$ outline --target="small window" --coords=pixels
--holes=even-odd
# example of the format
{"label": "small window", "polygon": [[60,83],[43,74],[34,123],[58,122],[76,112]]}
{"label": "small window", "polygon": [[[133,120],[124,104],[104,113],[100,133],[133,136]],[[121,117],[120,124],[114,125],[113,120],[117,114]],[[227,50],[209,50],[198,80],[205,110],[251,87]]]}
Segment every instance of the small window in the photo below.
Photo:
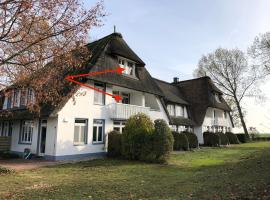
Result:
{"label": "small window", "polygon": [[104,139],[104,120],[94,120],[93,127],[93,143],[103,143]]}
{"label": "small window", "polygon": [[224,111],[224,118],[227,119],[227,113],[228,112]]}
{"label": "small window", "polygon": [[[95,90],[94,93],[94,104],[103,105],[105,105],[105,94]],[[95,82],[94,87],[102,91],[105,91],[105,85],[100,83],[96,83]]]}
{"label": "small window", "polygon": [[175,108],[175,115],[178,116],[182,116],[183,118],[184,114],[183,107],[178,105],[176,105]]}
{"label": "small window", "polygon": [[27,103],[29,104],[33,104],[34,102],[34,92],[32,88],[29,88],[27,92]]}
{"label": "small window", "polygon": [[175,114],[174,105],[169,104],[168,106],[167,104],[167,109],[169,113],[170,116],[175,116]]}
{"label": "small window", "polygon": [[128,93],[123,93],[121,94],[122,96],[122,103],[125,104],[130,104],[130,94]]}
{"label": "small window", "polygon": [[9,132],[9,123],[6,121],[5,120],[2,124],[3,128],[2,126],[2,132],[1,136],[8,136]]}
{"label": "small window", "polygon": [[22,121],[22,124],[20,138],[20,143],[29,144],[33,143],[32,142],[33,130],[33,121]]}
{"label": "small window", "polygon": [[119,58],[118,61],[118,62],[120,66],[121,67],[125,69],[125,71],[123,71],[123,74],[133,76],[135,76],[135,63],[129,60],[123,58]]}
{"label": "small window", "polygon": [[13,107],[18,107],[18,90],[14,90],[13,95]]}
{"label": "small window", "polygon": [[87,144],[87,134],[88,126],[87,119],[75,119],[74,134],[74,145],[78,145]]}
{"label": "small window", "polygon": [[11,108],[12,102],[12,98],[10,94],[8,94],[7,99],[7,108]]}
{"label": "small window", "polygon": [[113,129],[114,130],[119,131],[117,132],[123,133],[125,125],[126,125],[126,121],[118,121],[116,120],[112,123],[114,124]]}
{"label": "small window", "polygon": [[20,100],[20,106],[26,106],[26,94],[27,96],[26,92],[27,93],[26,89],[22,89],[21,91]]}

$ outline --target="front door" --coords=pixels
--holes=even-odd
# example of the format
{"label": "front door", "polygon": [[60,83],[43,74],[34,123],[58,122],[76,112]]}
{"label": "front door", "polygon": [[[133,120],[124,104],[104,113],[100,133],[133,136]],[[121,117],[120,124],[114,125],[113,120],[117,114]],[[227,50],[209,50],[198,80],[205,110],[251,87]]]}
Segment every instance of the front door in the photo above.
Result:
{"label": "front door", "polygon": [[40,156],[44,156],[46,148],[46,141],[47,125],[47,120],[42,120],[40,132],[40,141],[39,154]]}

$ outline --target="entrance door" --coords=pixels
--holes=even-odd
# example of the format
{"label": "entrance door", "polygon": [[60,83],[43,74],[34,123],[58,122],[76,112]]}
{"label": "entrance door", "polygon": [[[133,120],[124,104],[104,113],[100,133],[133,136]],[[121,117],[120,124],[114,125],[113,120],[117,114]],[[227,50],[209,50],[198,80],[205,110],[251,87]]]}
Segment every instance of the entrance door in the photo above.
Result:
{"label": "entrance door", "polygon": [[47,120],[42,120],[40,132],[40,141],[39,154],[40,156],[44,156],[46,148],[46,140],[47,124]]}

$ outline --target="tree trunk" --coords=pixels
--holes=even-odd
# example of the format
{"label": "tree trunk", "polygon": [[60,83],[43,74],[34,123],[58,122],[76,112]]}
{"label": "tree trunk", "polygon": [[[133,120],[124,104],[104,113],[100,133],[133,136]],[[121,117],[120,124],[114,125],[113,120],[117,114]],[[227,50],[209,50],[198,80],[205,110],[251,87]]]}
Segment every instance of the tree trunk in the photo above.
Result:
{"label": "tree trunk", "polygon": [[235,102],[239,113],[239,115],[243,129],[247,139],[248,137],[249,139],[249,135],[248,132],[244,118],[240,104],[237,98],[235,98]]}

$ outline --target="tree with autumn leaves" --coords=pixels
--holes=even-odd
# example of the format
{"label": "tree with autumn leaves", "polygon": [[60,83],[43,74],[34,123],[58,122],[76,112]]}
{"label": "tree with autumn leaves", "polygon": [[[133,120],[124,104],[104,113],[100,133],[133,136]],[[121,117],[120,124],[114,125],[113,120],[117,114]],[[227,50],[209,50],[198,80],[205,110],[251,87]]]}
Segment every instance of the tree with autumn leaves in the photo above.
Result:
{"label": "tree with autumn leaves", "polygon": [[[15,84],[19,87],[30,87],[34,89],[36,98],[35,104],[29,108],[39,112],[41,102],[53,103],[58,101],[65,83],[61,73],[76,68],[80,68],[83,64],[91,55],[86,46],[88,35],[91,28],[101,25],[101,18],[105,15],[102,1],[97,2],[93,7],[86,9],[80,0],[5,0],[0,2],[0,84],[5,84],[9,86]],[[53,86],[50,90],[46,90],[48,85],[48,84]]]}

